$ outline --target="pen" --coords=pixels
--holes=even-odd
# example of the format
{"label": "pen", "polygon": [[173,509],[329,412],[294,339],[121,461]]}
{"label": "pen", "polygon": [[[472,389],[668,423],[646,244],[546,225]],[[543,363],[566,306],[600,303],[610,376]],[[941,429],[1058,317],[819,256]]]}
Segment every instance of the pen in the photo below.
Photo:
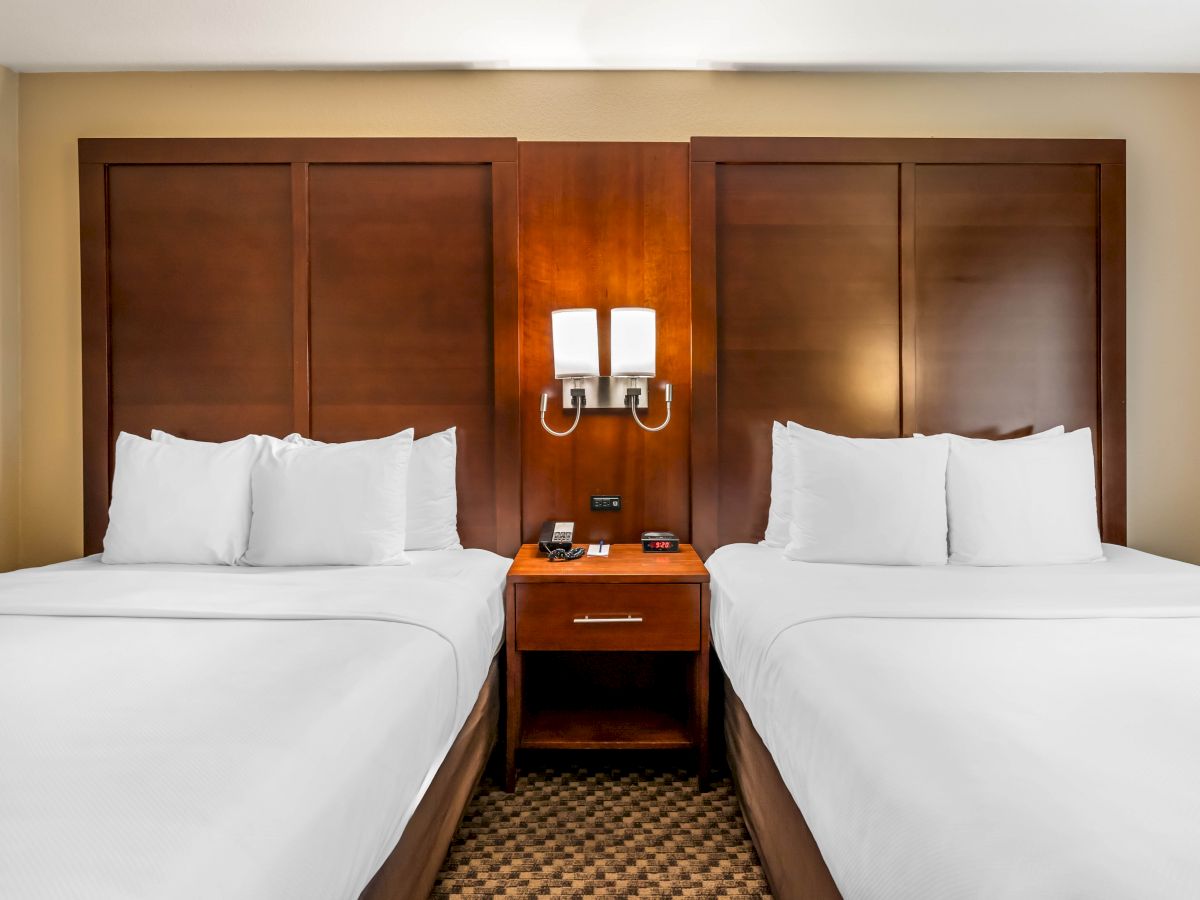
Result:
{"label": "pen", "polygon": [[602,555],[603,552],[604,544],[605,543],[603,539],[600,539],[598,547],[599,547],[599,551]]}

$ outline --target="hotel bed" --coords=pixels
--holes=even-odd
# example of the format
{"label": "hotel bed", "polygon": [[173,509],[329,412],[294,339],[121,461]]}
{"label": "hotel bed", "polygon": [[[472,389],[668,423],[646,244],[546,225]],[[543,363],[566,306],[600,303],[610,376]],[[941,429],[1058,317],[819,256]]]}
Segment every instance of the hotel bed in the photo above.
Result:
{"label": "hotel bed", "polygon": [[871,898],[1014,897],[1195,897],[1200,880],[1200,656],[1200,568],[1107,544],[1107,561],[1085,565],[993,568],[829,565],[787,561],[780,549],[734,543],[711,556],[713,640],[728,678],[726,724],[730,753],[747,817],[775,891],[781,896]]}
{"label": "hotel bed", "polygon": [[[102,567],[93,560],[0,578],[0,765],[0,896],[356,897],[395,900],[426,896],[496,740],[500,701],[498,663],[503,573],[520,543],[516,140],[487,138],[81,139],[80,143],[83,552],[99,552],[109,530],[121,434],[228,444],[253,434],[337,443],[370,440],[412,429],[415,442],[454,430],[453,496],[439,487],[418,504],[406,493],[406,567],[347,569]],[[343,544],[346,521],[377,530],[365,517],[324,518],[291,534],[309,541],[296,564],[359,560],[313,557]],[[451,545],[412,541],[413,514],[435,517],[467,551],[412,552]],[[142,556],[188,562],[246,560],[282,564],[223,532],[221,559]],[[340,491],[286,490],[275,498],[357,496],[339,476],[311,482],[342,485]],[[378,469],[364,498],[398,497]],[[295,517],[267,501],[281,536]],[[154,673],[127,686],[122,671]],[[414,465],[421,485],[434,470]]]}
{"label": "hotel bed", "polygon": [[[381,869],[388,896],[402,896],[436,871],[442,853],[426,860],[439,835],[455,826],[466,797],[453,802],[446,790],[469,794],[475,779],[446,770],[459,767],[476,778],[494,738],[498,700],[493,659],[502,639],[504,576],[510,561],[483,549],[411,552],[409,566],[281,569],[164,565],[112,566],[94,557],[0,576],[0,897],[355,898]],[[408,859],[394,873],[384,863],[398,854]]]}
{"label": "hotel bed", "polygon": [[[692,540],[712,569],[713,640],[729,680],[726,704],[728,751],[746,818],[776,897],[894,897],[1169,896],[1200,883],[1200,872],[1176,854],[1197,842],[1196,820],[1197,777],[1183,758],[1199,749],[1195,654],[1200,576],[1192,569],[1121,550],[1127,538],[1125,216],[1125,144],[1119,140],[1048,140],[709,137],[691,142],[693,303]],[[949,463],[922,488],[869,466],[828,478],[818,465],[789,491],[778,492],[772,419],[851,438],[903,439],[918,434],[996,440],[1090,429],[1092,461],[1044,482],[1058,497],[1087,483],[1097,512],[1096,556],[1102,539],[1109,561],[1050,570],[1019,567],[1054,539],[1083,534],[1082,500],[1072,507],[1070,531],[1039,502],[1022,504],[1040,533],[1020,527],[991,531],[994,510],[1012,506],[988,471],[953,488]],[[885,526],[873,500],[839,522],[899,546],[946,539],[947,556],[971,557],[969,533],[1001,534],[988,549],[1026,545],[1005,570],[939,564],[870,568],[846,562],[899,562],[880,553],[832,559],[847,548],[796,546],[811,562],[784,562],[781,551],[746,544],[770,534],[778,497],[794,515],[799,494],[869,483],[945,498],[935,523],[929,504],[887,508],[918,510],[931,531]],[[950,508],[966,496],[996,506],[965,516]],[[796,536],[789,525],[770,542],[782,548]],[[810,519],[800,531],[804,542],[821,533]],[[802,507],[836,514],[837,503]]]}

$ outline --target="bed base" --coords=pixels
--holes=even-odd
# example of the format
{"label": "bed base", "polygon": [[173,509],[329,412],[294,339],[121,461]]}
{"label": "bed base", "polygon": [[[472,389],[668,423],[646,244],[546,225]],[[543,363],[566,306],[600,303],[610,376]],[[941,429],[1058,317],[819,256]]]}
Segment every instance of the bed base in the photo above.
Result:
{"label": "bed base", "polygon": [[773,895],[777,900],[841,900],[841,895],[799,808],[793,799],[773,759],[754,726],[742,702],[725,676],[724,681],[724,729],[728,759],[743,815]]}
{"label": "bed base", "polygon": [[467,807],[475,792],[497,740],[501,705],[499,662],[498,656],[493,663],[475,704],[393,851],[360,895],[359,900],[426,900],[432,891],[439,871]]}

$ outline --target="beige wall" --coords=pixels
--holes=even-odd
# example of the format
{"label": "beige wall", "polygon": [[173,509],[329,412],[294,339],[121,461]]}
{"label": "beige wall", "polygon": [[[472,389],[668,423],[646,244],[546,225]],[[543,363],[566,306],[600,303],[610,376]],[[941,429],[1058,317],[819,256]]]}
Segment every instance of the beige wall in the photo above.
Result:
{"label": "beige wall", "polygon": [[16,566],[19,558],[19,494],[20,310],[19,297],[20,286],[19,263],[20,229],[18,151],[18,110],[19,76],[0,66],[0,572]]}
{"label": "beige wall", "polygon": [[22,398],[21,561],[29,565],[77,555],[81,547],[79,280],[75,139],[82,136],[498,135],[532,139],[682,140],[697,134],[758,134],[892,136],[1119,137],[1128,139],[1128,203],[1130,540],[1135,546],[1200,562],[1200,468],[1194,448],[1200,445],[1200,118],[1200,76],[1074,75],[899,75],[758,73],[291,73],[25,75],[20,82],[22,221]]}

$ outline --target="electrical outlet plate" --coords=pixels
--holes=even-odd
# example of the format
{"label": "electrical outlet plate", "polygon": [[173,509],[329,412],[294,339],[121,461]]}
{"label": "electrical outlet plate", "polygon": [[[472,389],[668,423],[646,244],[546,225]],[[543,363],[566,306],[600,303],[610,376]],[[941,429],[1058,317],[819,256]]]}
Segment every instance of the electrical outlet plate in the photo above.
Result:
{"label": "electrical outlet plate", "polygon": [[619,511],[621,508],[621,495],[591,495],[591,510],[596,511]]}

